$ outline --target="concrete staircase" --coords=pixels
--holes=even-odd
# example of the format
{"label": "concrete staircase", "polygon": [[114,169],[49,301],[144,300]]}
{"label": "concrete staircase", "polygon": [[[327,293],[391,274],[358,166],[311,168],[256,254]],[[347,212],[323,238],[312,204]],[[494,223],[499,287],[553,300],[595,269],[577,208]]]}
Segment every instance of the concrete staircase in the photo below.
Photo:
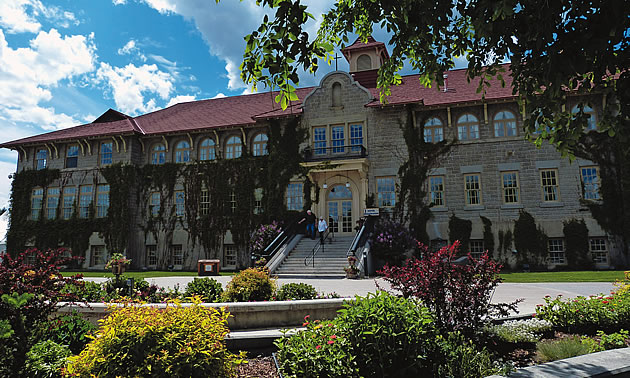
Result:
{"label": "concrete staircase", "polygon": [[345,277],[345,273],[343,269],[348,264],[346,255],[354,236],[345,236],[341,237],[335,236],[331,244],[328,239],[323,247],[324,248],[319,250],[315,257],[315,267],[309,258],[309,265],[305,266],[304,261],[307,256],[311,256],[312,250],[319,241],[319,239],[313,240],[305,236],[289,254],[274,274],[282,278],[297,278],[301,277],[316,278],[341,278]]}

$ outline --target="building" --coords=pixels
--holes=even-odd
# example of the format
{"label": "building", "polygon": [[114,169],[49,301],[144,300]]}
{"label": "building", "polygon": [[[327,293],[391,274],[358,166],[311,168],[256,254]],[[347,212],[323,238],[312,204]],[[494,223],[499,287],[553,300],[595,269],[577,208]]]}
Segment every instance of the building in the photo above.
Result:
{"label": "building", "polygon": [[[600,201],[598,166],[589,161],[564,159],[548,144],[539,149],[524,139],[521,126],[527,111],[519,106],[509,84],[490,86],[483,99],[475,83],[467,83],[464,70],[448,71],[443,88],[424,88],[416,75],[406,76],[382,105],[376,85],[377,70],[388,55],[384,44],[370,39],[366,44],[358,41],[342,51],[350,64],[350,73],[335,71],[325,76],[317,87],[297,89],[299,99],[283,112],[270,92],[184,103],[133,118],[110,109],[92,123],[1,144],[20,153],[16,177],[25,172],[19,184],[15,183],[9,248],[63,244],[86,256],[85,268],[101,268],[112,250],[125,250],[135,267],[194,269],[199,258],[220,258],[223,268],[234,269],[249,265],[246,241],[254,225],[278,216],[288,218],[308,208],[331,219],[331,228],[340,234],[351,234],[365,208],[378,206],[383,214],[393,209],[400,200],[400,168],[410,157],[410,141],[404,132],[406,125],[421,131],[421,150],[433,144],[443,146],[420,184],[431,212],[425,230],[434,247],[448,242],[451,219],[470,220],[470,251],[480,253],[494,242],[494,254],[509,263],[519,261],[510,236],[522,210],[531,214],[546,237],[545,262],[551,267],[568,264],[563,222],[582,219],[588,230],[589,252],[598,268],[624,264],[623,255],[587,209],[588,201]],[[590,99],[587,109],[594,130],[602,99]],[[566,106],[573,107],[582,99],[572,98]],[[484,227],[484,218],[493,225]]]}

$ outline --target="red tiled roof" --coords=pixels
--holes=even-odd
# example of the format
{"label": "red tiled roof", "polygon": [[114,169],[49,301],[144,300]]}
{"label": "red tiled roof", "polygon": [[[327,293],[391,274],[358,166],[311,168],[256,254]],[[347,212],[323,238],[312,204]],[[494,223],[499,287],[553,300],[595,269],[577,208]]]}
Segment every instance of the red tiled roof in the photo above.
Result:
{"label": "red tiled roof", "polygon": [[349,46],[344,48],[343,50],[349,50],[362,49],[368,47],[372,47],[381,46],[385,47],[385,44],[382,42],[378,42],[371,36],[369,36],[366,43],[363,42],[360,37],[356,39],[354,43],[353,44]]}

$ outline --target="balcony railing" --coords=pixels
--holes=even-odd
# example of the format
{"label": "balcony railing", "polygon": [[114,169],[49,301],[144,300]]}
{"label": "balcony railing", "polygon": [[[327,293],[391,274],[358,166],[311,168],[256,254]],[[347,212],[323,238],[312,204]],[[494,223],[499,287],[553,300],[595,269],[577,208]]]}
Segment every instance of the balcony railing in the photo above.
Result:
{"label": "balcony railing", "polygon": [[363,158],[367,156],[367,151],[365,147],[361,145],[347,145],[345,146],[319,147],[309,147],[304,150],[304,155],[305,161],[330,160],[334,159]]}

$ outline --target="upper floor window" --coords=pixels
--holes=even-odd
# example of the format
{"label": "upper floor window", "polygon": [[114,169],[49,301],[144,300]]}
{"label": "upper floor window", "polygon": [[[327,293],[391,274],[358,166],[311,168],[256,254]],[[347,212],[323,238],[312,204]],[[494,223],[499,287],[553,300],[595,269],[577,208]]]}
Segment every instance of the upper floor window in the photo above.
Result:
{"label": "upper floor window", "polygon": [[210,212],[210,194],[209,190],[205,187],[202,187],[200,195],[199,206],[201,215],[208,215]]}
{"label": "upper floor window", "polygon": [[206,138],[200,143],[199,154],[199,160],[205,161],[206,160],[216,160],[216,151],[215,147],[216,147],[214,140],[210,138]]}
{"label": "upper floor window", "polygon": [[59,203],[60,190],[57,186],[53,188],[48,188],[47,192],[46,213],[46,219],[56,219],[57,215],[57,210]]}
{"label": "upper floor window", "polygon": [[427,143],[435,143],[443,141],[443,125],[441,121],[436,117],[432,117],[427,120],[424,125],[424,141]]}
{"label": "upper floor window", "polygon": [[74,211],[74,207],[76,196],[76,187],[72,186],[73,187],[63,187],[63,200],[62,204],[63,206],[62,211],[63,219],[70,219]]}
{"label": "upper floor window", "polygon": [[503,202],[506,204],[510,204],[519,203],[519,181],[518,172],[502,172],[502,180]]}
{"label": "upper floor window", "polygon": [[103,165],[107,165],[112,164],[112,142],[102,142],[100,146],[100,164]]}
{"label": "upper floor window", "polygon": [[190,146],[189,142],[185,141],[181,141],[176,145],[175,150],[175,159],[176,163],[185,163],[190,161]]}
{"label": "upper floor window", "polygon": [[43,195],[44,191],[43,188],[35,188],[32,190],[31,201],[31,220],[37,220],[40,218],[40,214],[43,206]]}
{"label": "upper floor window", "polygon": [[[595,111],[590,106],[586,105],[584,105],[583,112],[588,118],[586,130],[589,131],[598,129],[597,128],[597,120]],[[579,106],[577,105],[573,107],[572,112],[574,114],[579,112]]]}
{"label": "upper floor window", "polygon": [[558,174],[556,169],[546,169],[540,171],[541,179],[542,197],[543,201],[548,202],[553,202],[559,200],[558,189],[558,183],[557,176]]}
{"label": "upper floor window", "polygon": [[286,194],[287,206],[287,210],[301,211],[303,208],[303,183],[289,183],[287,189]]}
{"label": "upper floor window", "polygon": [[464,140],[479,139],[479,121],[474,115],[470,114],[466,114],[459,117],[457,122],[458,138],[460,140]]}
{"label": "upper floor window", "polygon": [[581,167],[581,174],[583,194],[583,198],[587,200],[600,200],[599,187],[599,172],[598,167],[594,166],[590,166],[588,167]]}
{"label": "upper floor window", "polygon": [[102,184],[97,186],[97,201],[96,206],[97,210],[96,214],[99,218],[107,216],[109,205],[109,184]]}
{"label": "upper floor window", "polygon": [[341,90],[342,88],[340,83],[337,82],[332,85],[332,106],[334,107],[338,107],[342,106],[342,95]]}
{"label": "upper floor window", "polygon": [[174,195],[175,199],[175,210],[176,216],[180,217],[184,217],[185,213],[185,192],[183,191],[175,191]]}
{"label": "upper floor window", "polygon": [[93,199],[93,195],[92,193],[93,189],[92,185],[80,185],[79,202],[79,212],[78,214],[80,218],[88,218],[90,209]]}
{"label": "upper floor window", "polygon": [[267,135],[263,133],[258,133],[255,137],[253,141],[253,155],[256,156],[261,156],[268,155],[268,139]]}
{"label": "upper floor window", "polygon": [[231,136],[227,141],[226,145],[225,158],[228,159],[233,159],[241,157],[242,153],[242,142],[240,137],[236,136]]}
{"label": "upper floor window", "polygon": [[429,178],[429,184],[430,200],[432,205],[437,207],[441,207],[445,206],[445,198],[444,193],[445,189],[444,184],[444,176],[433,176]]}
{"label": "upper floor window", "polygon": [[235,214],[237,209],[237,198],[235,190],[231,190],[229,194],[229,204],[230,212],[233,214]]}
{"label": "upper floor window", "polygon": [[360,152],[360,146],[364,145],[363,144],[363,125],[359,123],[355,124],[350,124],[350,145],[353,146],[352,149],[353,152]]}
{"label": "upper floor window", "polygon": [[500,111],[495,115],[493,120],[494,128],[494,133],[495,137],[513,136],[517,136],[516,121],[516,117],[513,112],[507,111]]}
{"label": "upper floor window", "polygon": [[327,131],[326,127],[317,127],[313,129],[314,153],[318,155],[322,155],[326,154],[327,140],[327,135],[326,131]]}
{"label": "upper floor window", "polygon": [[160,143],[153,145],[151,152],[151,164],[156,165],[164,164],[165,162],[165,157],[166,149],[164,145]]}
{"label": "upper floor window", "polygon": [[471,174],[465,176],[465,205],[469,206],[472,205],[479,205],[482,203],[481,196],[481,191],[480,174]]}
{"label": "upper floor window", "polygon": [[359,71],[368,70],[372,69],[372,60],[370,56],[365,54],[363,54],[358,57],[357,62],[357,70]]}
{"label": "upper floor window", "polygon": [[335,153],[344,153],[345,137],[345,125],[335,125],[331,127],[331,146],[333,147],[332,152]]}
{"label": "upper floor window", "polygon": [[65,167],[68,168],[75,168],[77,167],[79,151],[79,146],[75,144],[71,145],[68,145],[66,150],[66,154]]}
{"label": "upper floor window", "polygon": [[40,149],[36,150],[36,169],[38,170],[45,169],[47,166],[47,150],[45,149]]}
{"label": "upper floor window", "polygon": [[161,197],[160,192],[152,192],[150,198],[150,202],[149,206],[150,214],[151,216],[156,217],[159,215],[161,204]]}
{"label": "upper floor window", "polygon": [[396,202],[395,193],[395,181],[394,177],[382,177],[376,179],[377,183],[377,188],[378,206],[381,208],[394,207]]}

